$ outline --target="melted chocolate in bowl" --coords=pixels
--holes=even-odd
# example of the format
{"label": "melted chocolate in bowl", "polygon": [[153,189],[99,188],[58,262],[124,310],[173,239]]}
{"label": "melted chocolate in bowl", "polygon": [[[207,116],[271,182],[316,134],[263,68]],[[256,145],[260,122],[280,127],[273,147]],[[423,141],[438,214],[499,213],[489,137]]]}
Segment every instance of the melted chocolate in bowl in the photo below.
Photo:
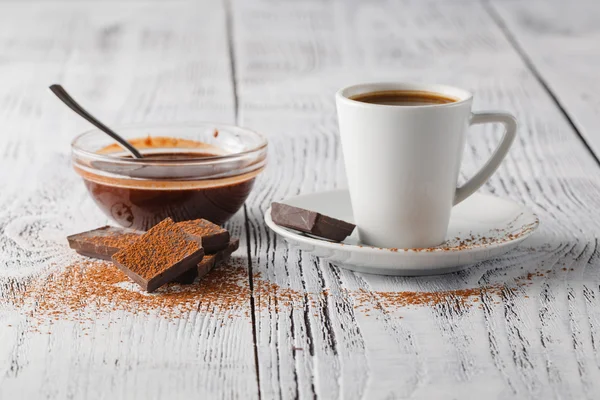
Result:
{"label": "melted chocolate in bowl", "polygon": [[[176,222],[181,221],[202,218],[220,225],[230,219],[242,206],[249,194],[254,184],[254,178],[236,183],[218,187],[193,189],[180,189],[162,190],[118,187],[107,184],[95,182],[84,178],[85,184],[95,202],[102,210],[106,214],[123,226],[142,230],[146,230],[167,217],[171,217]],[[169,160],[212,157],[216,154],[204,153],[163,153],[151,155],[145,158]]]}
{"label": "melted chocolate in bowl", "polygon": [[[241,208],[253,187],[256,175],[264,168],[264,154],[249,164],[245,161],[222,158],[231,154],[217,147],[200,142],[180,139],[154,138],[129,139],[144,156],[139,164],[112,144],[94,152],[104,157],[86,162],[75,159],[74,164],[75,171],[81,176],[92,198],[103,212],[122,226],[145,231],[167,217],[180,221],[202,218],[220,225],[227,221]],[[104,156],[110,154],[110,160]]]}

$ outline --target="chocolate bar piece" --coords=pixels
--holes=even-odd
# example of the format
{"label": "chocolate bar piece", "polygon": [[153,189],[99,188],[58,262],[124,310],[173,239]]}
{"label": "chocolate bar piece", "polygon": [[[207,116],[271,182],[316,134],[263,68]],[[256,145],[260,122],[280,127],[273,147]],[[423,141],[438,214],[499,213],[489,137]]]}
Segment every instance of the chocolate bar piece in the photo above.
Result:
{"label": "chocolate bar piece", "polygon": [[151,292],[180,276],[191,269],[195,269],[204,256],[204,251],[200,240],[189,235],[168,217],[139,237],[135,242],[119,251],[112,256],[113,263],[146,291]]}
{"label": "chocolate bar piece", "polygon": [[231,254],[239,248],[239,239],[233,238],[229,243],[226,249],[221,250],[215,254],[205,255],[196,268],[188,271],[176,279],[175,282],[186,284],[192,284],[197,278],[201,279],[205,276],[216,266],[227,260]]}
{"label": "chocolate bar piece", "polygon": [[271,210],[271,219],[278,225],[293,229],[319,237],[335,241],[341,241],[351,234],[356,225],[323,215],[317,212],[304,209],[280,203],[273,202]]}
{"label": "chocolate bar piece", "polygon": [[228,231],[209,221],[202,219],[198,219],[194,220],[178,222],[176,225],[182,229],[188,234],[195,237],[201,238],[202,245],[206,254],[211,254],[227,248],[230,240],[230,235]]}
{"label": "chocolate bar piece", "polygon": [[133,243],[143,232],[138,231],[131,229],[106,226],[92,230],[72,235],[67,237],[70,247],[78,253],[89,257],[98,258],[110,261],[112,256],[121,249]]}

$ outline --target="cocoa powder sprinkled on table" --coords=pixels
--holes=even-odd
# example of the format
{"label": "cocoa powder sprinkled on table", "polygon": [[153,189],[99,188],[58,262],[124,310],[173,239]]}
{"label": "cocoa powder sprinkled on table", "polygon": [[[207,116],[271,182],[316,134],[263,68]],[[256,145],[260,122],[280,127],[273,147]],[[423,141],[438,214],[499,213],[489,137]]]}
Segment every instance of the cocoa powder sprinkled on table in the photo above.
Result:
{"label": "cocoa powder sprinkled on table", "polygon": [[[93,321],[96,315],[122,311],[134,314],[152,314],[172,320],[181,318],[189,312],[200,311],[213,313],[218,310],[230,312],[230,317],[248,315],[251,292],[247,281],[248,273],[243,267],[224,264],[216,268],[198,283],[190,285],[167,284],[150,295],[141,290],[110,262],[83,260],[37,280],[30,285],[21,299],[22,303],[34,303],[36,309],[29,315],[38,321],[64,319],[83,322]],[[500,285],[492,285],[481,288],[472,288],[431,292],[404,291],[398,292],[357,290],[345,291],[353,300],[356,308],[367,313],[377,306],[392,310],[408,307],[433,306],[450,303],[465,308],[478,304],[482,296],[500,297],[503,291],[512,290]],[[325,296],[331,296],[326,289],[318,293],[305,293],[262,279],[260,274],[254,274],[254,295],[257,309],[279,312],[284,308],[303,307],[303,302],[308,301],[314,308]],[[524,282],[535,276],[543,276],[542,272],[525,275]]]}
{"label": "cocoa powder sprinkled on table", "polygon": [[466,308],[472,306],[484,293],[493,296],[499,296],[504,288],[500,285],[492,286],[442,291],[426,292],[409,291],[391,292],[376,291],[372,292],[360,288],[354,296],[356,304],[355,308],[362,309],[366,312],[365,307],[370,307],[374,304],[378,304],[382,307],[388,309],[395,309],[414,306],[433,306],[450,303]]}
{"label": "cocoa powder sprinkled on table", "polygon": [[[282,307],[292,307],[296,304],[300,304],[304,300],[304,296],[302,292],[289,288],[283,287],[275,283],[261,279],[261,275],[258,273],[254,275],[254,291],[255,303],[258,308],[265,309],[272,307],[275,312],[279,312]],[[271,304],[270,301],[276,298],[276,303]]]}
{"label": "cocoa powder sprinkled on table", "polygon": [[[33,329],[49,321],[68,320],[84,323],[96,321],[99,315],[109,315],[113,318],[125,317],[119,312],[131,315],[141,314],[152,315],[172,321],[187,317],[190,312],[219,313],[225,318],[249,317],[251,293],[248,282],[248,271],[234,260],[223,264],[213,270],[201,281],[191,285],[167,284],[150,294],[141,290],[122,272],[110,262],[80,258],[76,262],[64,268],[56,269],[49,274],[35,279],[29,283],[22,296],[16,301],[18,306],[26,305]],[[531,285],[534,278],[547,276],[552,270],[538,270],[515,278],[516,289],[502,284],[496,284],[480,287],[430,292],[404,291],[399,292],[358,290],[342,290],[354,304],[355,309],[370,317],[376,309],[398,310],[419,307],[434,307],[447,304],[465,309],[475,306],[481,307],[482,299],[491,298],[492,304],[500,304],[500,299],[520,287]],[[263,278],[257,272],[254,276],[254,297],[258,313],[263,311],[279,313],[294,307],[303,308],[307,303],[316,310],[331,295],[327,289],[314,293],[295,290],[275,283]]]}
{"label": "cocoa powder sprinkled on table", "polygon": [[[169,283],[150,293],[143,291],[112,263],[101,260],[83,259],[66,267],[55,270],[48,275],[38,277],[31,282],[23,294],[17,301],[17,306],[28,306],[30,319],[33,323],[34,330],[46,321],[69,320],[83,323],[92,322],[100,315],[109,315],[119,311],[131,314],[142,314],[153,315],[170,320],[177,320],[194,311],[213,313],[218,312],[228,313],[228,318],[249,316],[251,292],[248,283],[248,272],[246,268],[235,265],[235,261],[225,262],[214,269],[200,281],[189,285]],[[258,273],[254,275],[254,295],[257,299],[257,306],[266,309],[271,307],[278,312],[281,307],[290,307],[304,298],[301,292],[266,281]],[[276,304],[269,303],[274,299]]]}
{"label": "cocoa powder sprinkled on table", "polygon": [[[211,271],[201,282],[191,285],[167,284],[150,294],[143,291],[122,272],[110,262],[85,260],[68,266],[47,276],[38,278],[26,290],[21,300],[22,305],[29,303],[36,306],[30,315],[39,322],[49,319],[61,319],[85,321],[92,320],[94,315],[112,313],[116,311],[123,311],[135,314],[153,314],[170,319],[177,319],[187,313],[198,310],[212,311],[216,309],[239,311],[243,310],[249,302],[250,291],[247,282],[248,275],[246,269],[224,264]],[[90,313],[83,313],[86,309]]]}

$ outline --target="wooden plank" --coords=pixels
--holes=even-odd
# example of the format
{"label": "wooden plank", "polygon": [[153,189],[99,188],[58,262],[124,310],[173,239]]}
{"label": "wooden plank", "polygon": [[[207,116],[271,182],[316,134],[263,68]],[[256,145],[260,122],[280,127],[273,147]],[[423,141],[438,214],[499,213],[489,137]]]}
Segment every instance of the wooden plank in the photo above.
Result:
{"label": "wooden plank", "polygon": [[600,3],[593,1],[586,1],[570,4],[558,1],[543,2],[539,1],[526,2],[506,1],[491,4],[490,7],[520,48],[533,65],[535,72],[552,93],[568,117],[598,158],[600,158],[600,134],[597,129],[600,118],[600,82],[598,78],[598,65],[600,65],[600,28],[597,23],[600,13]]}
{"label": "wooden plank", "polygon": [[[288,290],[266,291],[255,284],[256,324],[261,393],[264,398],[469,398],[476,397],[505,398],[596,398],[600,392],[598,344],[598,250],[596,237],[600,221],[588,212],[598,208],[600,187],[597,165],[553,102],[482,5],[459,2],[274,2],[234,1],[233,30],[240,122],[267,134],[271,143],[270,165],[248,205],[250,248],[253,271]],[[289,248],[261,222],[270,202],[298,194],[345,186],[332,93],[345,84],[371,80],[412,80],[445,82],[471,88],[476,94],[475,109],[508,109],[520,119],[519,136],[506,162],[482,190],[516,200],[534,209],[543,222],[539,232],[520,249],[498,259],[476,265],[468,271],[440,277],[396,278],[351,273]],[[498,284],[500,294],[483,292],[478,298],[482,308],[463,306],[451,299],[436,306],[392,307],[378,292],[453,290],[484,287]],[[463,175],[470,176],[489,156],[500,134],[495,128],[472,129],[464,157]],[[373,291],[371,301],[360,300],[357,290]],[[283,304],[291,295],[293,306]]]}
{"label": "wooden plank", "polygon": [[[49,84],[59,81],[101,119],[110,124],[137,122],[178,122],[200,120],[234,121],[234,101],[223,4],[212,1],[191,2],[132,2],[127,4],[71,2],[9,3],[0,4],[0,123],[3,139],[0,149],[0,177],[2,184],[0,207],[0,398],[250,398],[258,397],[248,299],[226,311],[213,304],[198,304],[199,311],[192,311],[175,320],[124,311],[105,313],[92,309],[93,298],[75,321],[62,317],[35,325],[36,308],[14,308],[9,300],[21,297],[32,276],[54,271],[74,260],[64,236],[110,222],[102,216],[69,166],[69,143],[75,134],[91,127],[58,102],[46,89]],[[239,212],[229,224],[234,236],[243,236],[244,214]],[[246,264],[243,249],[235,255],[238,265]],[[243,237],[240,249],[247,247]],[[79,323],[89,317],[93,321]]]}

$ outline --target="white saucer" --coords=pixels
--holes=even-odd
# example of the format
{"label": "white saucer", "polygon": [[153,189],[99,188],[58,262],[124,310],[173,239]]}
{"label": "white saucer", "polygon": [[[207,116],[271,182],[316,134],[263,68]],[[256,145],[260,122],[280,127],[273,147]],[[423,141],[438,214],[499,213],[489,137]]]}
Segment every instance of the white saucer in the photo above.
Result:
{"label": "white saucer", "polygon": [[[536,215],[526,208],[512,201],[481,194],[475,194],[453,208],[446,242],[438,247],[426,249],[398,249],[378,248],[359,244],[356,231],[342,243],[337,243],[312,237],[277,225],[272,221],[270,208],[265,215],[265,222],[273,231],[282,236],[290,244],[346,269],[362,272],[378,274],[409,276],[442,274],[462,270],[472,264],[498,256],[514,248],[538,227],[539,221]],[[319,212],[326,215],[349,222],[353,221],[351,204],[347,190],[338,190],[298,196],[283,201],[283,203]]]}

